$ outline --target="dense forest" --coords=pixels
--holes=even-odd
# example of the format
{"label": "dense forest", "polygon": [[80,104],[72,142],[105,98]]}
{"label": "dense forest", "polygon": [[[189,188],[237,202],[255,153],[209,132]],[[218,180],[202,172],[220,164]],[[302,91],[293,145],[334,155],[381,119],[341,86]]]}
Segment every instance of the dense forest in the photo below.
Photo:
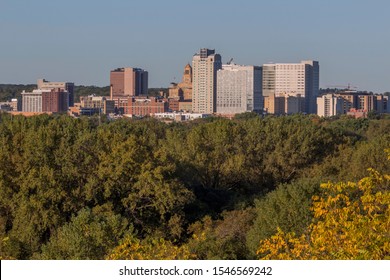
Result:
{"label": "dense forest", "polygon": [[154,119],[103,121],[93,118],[74,119],[65,115],[52,116],[44,115],[29,118],[2,113],[0,117],[0,258],[7,259],[283,259],[384,259],[390,256],[389,234],[390,170],[390,119],[385,117],[374,119],[353,119],[345,116],[329,119],[300,115],[262,118],[254,114],[242,114],[231,120],[211,118],[184,123],[165,124]]}

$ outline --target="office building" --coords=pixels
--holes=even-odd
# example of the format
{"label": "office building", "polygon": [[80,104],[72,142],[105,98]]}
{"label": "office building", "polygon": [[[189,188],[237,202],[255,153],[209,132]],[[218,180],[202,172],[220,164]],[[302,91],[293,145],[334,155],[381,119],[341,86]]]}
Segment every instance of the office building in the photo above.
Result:
{"label": "office building", "polygon": [[69,93],[63,89],[58,88],[56,89],[46,90],[42,90],[42,112],[46,112],[59,113],[67,112],[69,107]]}
{"label": "office building", "polygon": [[83,115],[90,115],[104,113],[102,114],[107,114],[114,113],[115,111],[115,101],[113,100],[107,100],[107,98],[103,96],[90,95],[88,96],[84,96],[80,97],[80,113]]}
{"label": "office building", "polygon": [[212,113],[216,112],[216,102],[217,80],[217,71],[222,68],[221,55],[214,53],[216,51],[204,48],[198,53],[193,56],[192,65],[192,111],[198,113],[212,114]]}
{"label": "office building", "polygon": [[222,66],[222,69],[217,71],[217,92],[216,96],[217,100],[216,105],[216,112],[219,114],[234,114],[254,111],[261,112],[263,108],[262,99],[262,72],[261,67],[255,66],[244,66],[233,64],[227,64]]}
{"label": "office building", "polygon": [[333,94],[326,94],[319,97],[317,97],[317,115],[323,117],[328,117],[335,116],[341,114],[343,114],[344,108],[344,100],[340,97],[336,96]]}
{"label": "office building", "polygon": [[298,94],[298,95],[281,94],[277,96],[274,94],[268,96],[264,96],[264,113],[268,114],[277,115],[287,115],[300,113],[304,112],[305,104],[305,98]]}
{"label": "office building", "polygon": [[[293,97],[297,97],[304,98],[305,105],[303,111],[307,113],[314,114],[316,113],[316,98],[319,92],[319,63],[316,61],[301,61],[301,63],[279,63],[263,64],[263,96],[270,96],[275,95],[275,97],[286,95]],[[266,112],[267,108],[265,108]]]}
{"label": "office building", "polygon": [[[42,92],[43,90],[33,90],[32,92],[28,92],[24,91],[21,93],[22,97],[22,111],[25,112],[42,112]],[[44,90],[46,91],[48,91],[49,90]]]}
{"label": "office building", "polygon": [[67,91],[57,88],[59,89],[38,89],[31,92],[27,92],[23,91],[21,95],[22,95],[22,112],[39,112],[56,113],[60,113],[67,112],[68,108],[69,93]]}
{"label": "office building", "polygon": [[153,115],[157,113],[161,113],[168,112],[168,103],[166,100],[156,97],[149,97],[151,98],[143,97],[129,97],[126,99],[121,98],[116,101],[119,105],[118,109],[119,108],[124,115],[134,116],[139,117],[149,116]]}
{"label": "office building", "polygon": [[118,68],[110,72],[111,97],[113,99],[120,97],[126,96],[130,96],[147,95],[148,91],[148,72],[142,69],[137,68],[133,68],[127,67],[129,68]]}
{"label": "office building", "polygon": [[74,83],[66,82],[53,82],[47,81],[44,79],[39,79],[38,78],[37,83],[38,90],[45,90],[60,89],[64,91],[68,92],[68,96],[69,100],[68,101],[68,105],[69,107],[74,105]]}

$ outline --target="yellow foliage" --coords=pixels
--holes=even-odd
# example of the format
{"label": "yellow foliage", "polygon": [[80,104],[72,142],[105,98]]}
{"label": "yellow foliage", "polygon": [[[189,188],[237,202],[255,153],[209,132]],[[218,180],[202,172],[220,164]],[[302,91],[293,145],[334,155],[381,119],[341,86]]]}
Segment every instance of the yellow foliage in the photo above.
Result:
{"label": "yellow foliage", "polygon": [[179,247],[174,245],[169,241],[162,239],[155,239],[151,240],[141,241],[135,238],[127,237],[124,241],[111,252],[106,258],[108,260],[186,260],[195,258],[190,253],[187,247],[183,246]]}
{"label": "yellow foliage", "polygon": [[325,194],[321,197],[313,197],[313,206],[314,220],[308,229],[308,234],[298,238],[292,233],[284,233],[279,229],[277,234],[268,239],[261,241],[257,254],[264,259],[373,259],[389,259],[390,253],[390,175],[381,175],[376,170],[370,169],[370,176],[362,179],[356,184],[351,182],[334,184],[328,183],[322,185]]}

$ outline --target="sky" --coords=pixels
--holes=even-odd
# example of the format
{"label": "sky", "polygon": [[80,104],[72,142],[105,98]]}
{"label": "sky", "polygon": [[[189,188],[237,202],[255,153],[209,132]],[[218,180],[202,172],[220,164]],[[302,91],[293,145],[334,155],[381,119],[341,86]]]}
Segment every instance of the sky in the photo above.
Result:
{"label": "sky", "polygon": [[24,84],[35,83],[40,77],[52,81],[66,81],[81,85],[108,86],[110,70],[120,67],[138,67],[149,71],[149,87],[168,87],[170,83],[180,81],[184,67],[201,48],[211,48],[221,55],[224,63],[233,58],[235,63],[245,65],[261,65],[265,63],[295,63],[304,60],[318,60],[320,64],[320,86],[324,88],[350,85],[359,89],[380,93],[390,90],[390,1],[386,0],[201,0],[194,1],[176,0],[15,0],[0,0],[0,83]]}

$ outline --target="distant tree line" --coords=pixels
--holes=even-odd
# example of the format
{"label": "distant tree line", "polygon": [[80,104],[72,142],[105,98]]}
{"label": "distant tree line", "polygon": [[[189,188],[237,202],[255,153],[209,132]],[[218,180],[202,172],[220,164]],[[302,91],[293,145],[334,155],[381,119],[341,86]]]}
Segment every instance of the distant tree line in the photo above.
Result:
{"label": "distant tree line", "polygon": [[[23,259],[217,259],[293,258],[301,253],[306,258],[320,258],[324,255],[314,253],[324,247],[320,244],[307,245],[299,236],[318,236],[323,229],[325,239],[338,234],[348,221],[329,227],[321,226],[322,219],[333,219],[321,216],[322,211],[329,213],[326,202],[331,188],[345,196],[351,196],[351,211],[367,211],[353,202],[361,196],[366,200],[375,197],[379,198],[373,208],[371,224],[377,225],[378,231],[369,236],[378,241],[371,248],[365,240],[364,254],[333,254],[334,258],[385,258],[390,253],[383,244],[385,225],[381,219],[386,212],[382,205],[389,195],[389,184],[382,179],[382,185],[368,187],[370,183],[358,183],[361,178],[372,176],[368,168],[374,167],[379,174],[389,174],[390,168],[385,151],[390,145],[390,119],[353,119],[345,116],[329,119],[301,115],[261,118],[254,114],[243,114],[232,120],[212,118],[183,123],[165,124],[154,119],[105,121],[99,125],[99,120],[95,118],[74,119],[67,116],[52,116],[44,115],[28,118],[1,113],[0,119],[0,258]],[[342,187],[339,182],[349,181],[364,185],[361,191]],[[294,254],[288,255],[282,238],[295,241]],[[320,183],[328,183],[329,187],[324,189]],[[364,225],[363,217],[357,224]],[[378,196],[379,190],[385,198]]]}

